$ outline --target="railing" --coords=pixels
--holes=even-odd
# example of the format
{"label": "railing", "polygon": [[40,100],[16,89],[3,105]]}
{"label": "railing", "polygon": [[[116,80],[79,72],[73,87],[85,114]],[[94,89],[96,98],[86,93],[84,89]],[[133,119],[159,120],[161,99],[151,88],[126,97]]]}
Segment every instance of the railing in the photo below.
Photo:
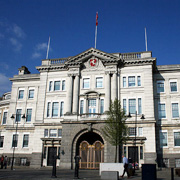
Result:
{"label": "railing", "polygon": [[141,58],[141,53],[122,53],[121,56],[122,59],[137,59]]}
{"label": "railing", "polygon": [[79,115],[81,116],[79,117],[86,118],[100,118],[101,114],[99,113],[84,113]]}
{"label": "railing", "polygon": [[50,59],[50,64],[63,64],[68,60],[66,59],[52,59],[51,61]]}

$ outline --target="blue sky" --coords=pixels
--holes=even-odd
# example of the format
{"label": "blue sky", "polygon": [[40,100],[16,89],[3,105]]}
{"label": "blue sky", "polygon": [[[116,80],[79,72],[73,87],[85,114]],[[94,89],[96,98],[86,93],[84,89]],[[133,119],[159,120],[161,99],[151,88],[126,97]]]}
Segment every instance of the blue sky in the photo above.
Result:
{"label": "blue sky", "polygon": [[99,15],[98,23],[97,49],[110,53],[117,52],[137,52],[145,51],[144,28],[147,27],[148,45],[148,50],[152,51],[153,57],[157,57],[157,65],[172,64],[180,64],[179,57],[180,48],[179,44],[180,40],[180,0],[90,0],[4,0],[0,0],[0,97],[3,93],[12,90],[8,79],[18,73],[18,69],[23,65],[27,66],[31,73],[38,73],[35,67],[41,65],[41,60],[46,58],[47,45],[49,36],[51,37],[51,42],[50,47],[49,58],[61,58],[76,55],[94,46],[95,22],[96,10]]}

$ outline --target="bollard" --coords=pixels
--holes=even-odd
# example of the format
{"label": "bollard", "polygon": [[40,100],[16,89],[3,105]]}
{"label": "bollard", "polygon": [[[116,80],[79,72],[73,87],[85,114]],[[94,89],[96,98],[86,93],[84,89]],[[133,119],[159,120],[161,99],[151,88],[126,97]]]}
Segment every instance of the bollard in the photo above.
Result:
{"label": "bollard", "polygon": [[174,180],[174,168],[171,168],[171,180]]}

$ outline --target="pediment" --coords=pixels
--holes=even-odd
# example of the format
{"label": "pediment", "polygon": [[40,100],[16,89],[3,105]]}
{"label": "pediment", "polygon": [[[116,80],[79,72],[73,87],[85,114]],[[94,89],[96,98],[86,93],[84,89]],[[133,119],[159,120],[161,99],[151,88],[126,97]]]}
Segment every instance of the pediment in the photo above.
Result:
{"label": "pediment", "polygon": [[[94,48],[91,48],[77,55],[70,58],[66,63],[66,65],[70,65],[68,66],[75,65],[80,65],[89,61],[90,66],[94,64],[99,63],[99,59],[102,63],[112,62],[116,62],[121,59],[120,58],[111,54],[107,53],[104,52]],[[98,62],[96,61],[97,59],[98,61]]]}

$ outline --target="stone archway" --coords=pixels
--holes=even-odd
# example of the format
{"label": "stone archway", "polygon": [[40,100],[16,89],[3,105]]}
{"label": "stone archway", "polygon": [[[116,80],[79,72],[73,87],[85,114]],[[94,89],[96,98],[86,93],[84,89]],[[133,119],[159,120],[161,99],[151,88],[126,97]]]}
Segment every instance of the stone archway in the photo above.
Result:
{"label": "stone archway", "polygon": [[79,138],[76,145],[76,154],[80,156],[81,157],[80,164],[80,168],[83,169],[99,169],[99,164],[102,162],[104,162],[104,144],[103,140],[99,134],[92,132],[89,132],[82,134]]}

